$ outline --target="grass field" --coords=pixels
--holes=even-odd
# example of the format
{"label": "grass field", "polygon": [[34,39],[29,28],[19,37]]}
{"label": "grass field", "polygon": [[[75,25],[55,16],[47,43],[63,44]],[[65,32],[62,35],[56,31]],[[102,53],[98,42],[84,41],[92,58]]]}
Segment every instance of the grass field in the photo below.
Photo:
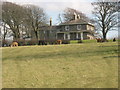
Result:
{"label": "grass field", "polygon": [[87,43],[77,44],[61,45],[57,45],[37,46],[22,46],[13,48],[7,47],[2,49],[3,53],[2,61],[3,67],[3,75],[2,73],[3,79],[3,88],[117,88],[118,86],[118,47],[116,42],[109,42],[107,43]]}

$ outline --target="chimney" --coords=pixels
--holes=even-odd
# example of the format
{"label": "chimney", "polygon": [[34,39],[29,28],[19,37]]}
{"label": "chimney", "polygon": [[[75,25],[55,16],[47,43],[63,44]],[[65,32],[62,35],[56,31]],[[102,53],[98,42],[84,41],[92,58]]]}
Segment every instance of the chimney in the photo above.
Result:
{"label": "chimney", "polygon": [[77,15],[74,11],[74,20],[77,20]]}
{"label": "chimney", "polygon": [[77,15],[77,18],[80,19],[80,15]]}
{"label": "chimney", "polygon": [[52,18],[50,18],[50,26],[52,26]]}

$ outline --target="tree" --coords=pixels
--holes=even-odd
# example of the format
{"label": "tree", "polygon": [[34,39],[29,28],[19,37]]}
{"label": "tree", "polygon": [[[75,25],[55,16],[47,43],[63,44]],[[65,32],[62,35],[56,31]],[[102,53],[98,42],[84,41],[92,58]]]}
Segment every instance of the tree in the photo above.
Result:
{"label": "tree", "polygon": [[90,19],[83,13],[77,10],[70,8],[66,8],[63,13],[62,15],[63,17],[64,22],[65,22],[69,21],[74,20],[74,13],[75,13],[80,16],[80,19],[82,19],[86,21],[90,21]]}
{"label": "tree", "polygon": [[63,21],[61,15],[62,14],[59,14],[57,20],[59,24],[59,22],[62,23]]}
{"label": "tree", "polygon": [[24,8],[21,6],[13,3],[7,2],[3,2],[2,7],[2,21],[10,27],[10,30],[12,30],[13,34],[14,39],[13,37],[14,40],[20,39],[20,26],[23,22],[25,18],[25,12],[26,12]]}
{"label": "tree", "polygon": [[[26,5],[25,7],[27,8],[27,12],[26,12],[28,17],[26,19],[27,26],[28,24],[30,28],[31,27],[36,38],[37,40],[38,38],[38,31],[40,26],[45,25],[46,25],[47,19],[46,14],[43,9],[37,6],[33,5]],[[33,35],[32,34],[32,36],[33,36]]]}
{"label": "tree", "polygon": [[94,8],[93,14],[95,15],[95,19],[97,26],[97,28],[100,28],[96,30],[103,32],[102,33],[104,42],[106,40],[106,36],[108,32],[108,31],[115,30],[112,28],[116,28],[115,27],[118,23],[117,13],[118,9],[116,6],[117,6],[117,2],[105,2],[102,0],[97,1],[99,2],[93,2],[92,4]]}
{"label": "tree", "polygon": [[9,27],[8,27],[6,23],[2,22],[1,23],[1,27],[3,27],[1,30],[2,40],[5,41],[7,36],[8,36],[8,32],[9,34],[9,36],[11,32]]}

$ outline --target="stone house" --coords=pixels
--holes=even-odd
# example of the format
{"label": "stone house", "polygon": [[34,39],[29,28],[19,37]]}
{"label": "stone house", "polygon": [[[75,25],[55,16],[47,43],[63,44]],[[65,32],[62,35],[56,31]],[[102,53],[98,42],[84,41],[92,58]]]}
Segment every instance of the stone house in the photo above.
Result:
{"label": "stone house", "polygon": [[68,22],[62,23],[58,25],[54,26],[52,26],[52,19],[50,19],[50,25],[48,26],[42,26],[40,27],[38,32],[39,40],[74,40],[79,39],[83,40],[88,39],[94,39],[94,25],[90,24],[90,23],[85,21],[81,19],[79,18],[81,17],[78,18],[75,16],[74,20]]}

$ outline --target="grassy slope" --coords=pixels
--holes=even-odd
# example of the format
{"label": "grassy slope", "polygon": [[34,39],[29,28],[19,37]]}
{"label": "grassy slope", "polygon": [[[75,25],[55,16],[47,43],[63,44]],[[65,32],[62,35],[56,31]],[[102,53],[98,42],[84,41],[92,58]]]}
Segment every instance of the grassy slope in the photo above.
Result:
{"label": "grassy slope", "polygon": [[109,43],[96,43],[76,44],[66,45],[36,46],[27,46],[15,48],[3,48],[3,87],[7,88],[10,87],[25,88],[29,87],[36,88],[87,88],[98,88],[96,87],[104,88],[108,87],[109,88],[113,88],[118,86],[118,61],[117,54],[118,52],[117,43],[107,42]]}

